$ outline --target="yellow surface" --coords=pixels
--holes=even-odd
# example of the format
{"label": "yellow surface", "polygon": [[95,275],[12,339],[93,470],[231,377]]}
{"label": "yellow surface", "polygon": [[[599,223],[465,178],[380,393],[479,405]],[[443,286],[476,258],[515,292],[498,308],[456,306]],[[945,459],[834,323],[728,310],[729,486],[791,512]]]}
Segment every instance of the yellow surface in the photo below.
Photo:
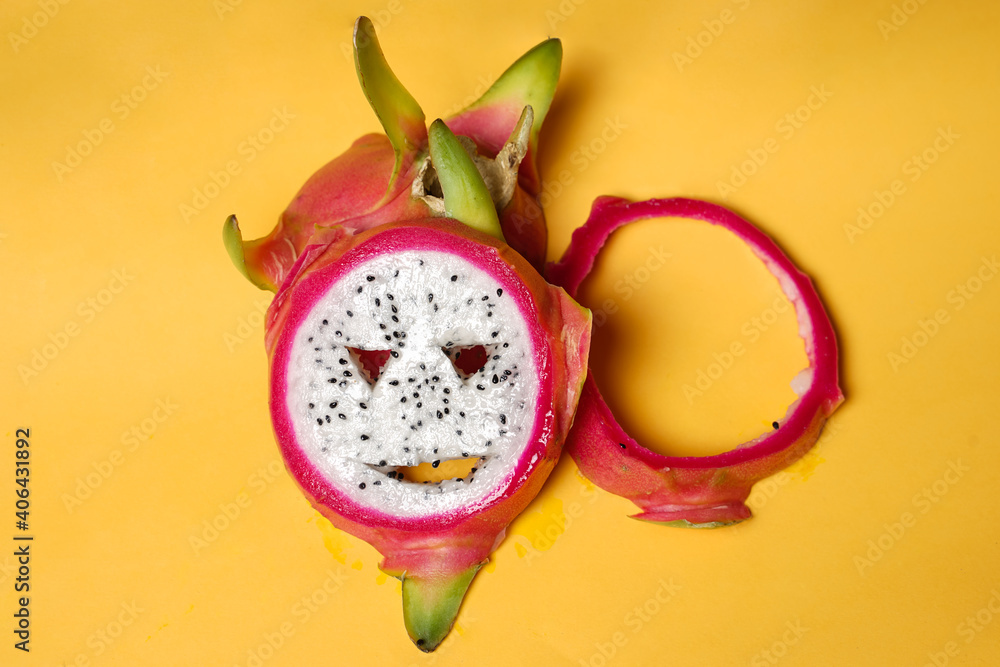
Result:
{"label": "yellow surface", "polygon": [[[104,665],[967,665],[1000,663],[999,429],[988,413],[998,400],[1000,299],[997,166],[1000,9],[986,2],[761,3],[743,0],[704,3],[500,2],[237,2],[110,3],[15,0],[0,6],[0,170],[3,355],[0,507],[0,665]],[[431,657],[414,650],[402,628],[399,583],[378,573],[375,550],[319,519],[284,473],[270,432],[260,313],[270,299],[235,273],[220,243],[222,221],[235,211],[250,238],[267,232],[304,179],[358,136],[379,127],[358,87],[348,49],[353,19],[362,12],[375,19],[388,60],[432,120],[472,100],[517,56],[549,35],[564,39],[564,76],[543,135],[542,172],[549,182],[550,257],[558,257],[597,195],[701,197],[725,202],[769,232],[817,282],[841,340],[845,402],[814,454],[753,492],[754,520],[728,530],[686,531],[632,522],[630,503],[587,485],[566,458],[474,584],[450,640]],[[751,344],[743,327],[773,304],[776,285],[731,237],[696,225],[649,222],[618,233],[584,292],[591,304],[618,299],[596,335],[594,365],[623,421],[656,450],[695,453],[721,451],[757,433],[784,410],[803,352],[787,315]],[[31,653],[14,650],[14,429],[31,428]],[[688,400],[681,389],[735,340],[748,348],[704,395]],[[661,249],[671,256],[628,298],[614,287]]]}

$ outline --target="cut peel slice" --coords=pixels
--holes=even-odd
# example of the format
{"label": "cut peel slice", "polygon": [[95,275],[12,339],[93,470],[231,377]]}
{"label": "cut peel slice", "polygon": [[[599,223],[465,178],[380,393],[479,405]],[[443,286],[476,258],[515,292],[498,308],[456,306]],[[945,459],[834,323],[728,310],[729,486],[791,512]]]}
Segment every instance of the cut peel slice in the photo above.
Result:
{"label": "cut peel slice", "polygon": [[643,511],[632,518],[668,525],[705,528],[725,526],[751,517],[746,501],[754,484],[791,464],[806,453],[816,441],[826,421],[844,399],[838,380],[838,352],[833,328],[819,295],[810,281],[766,234],[734,213],[718,205],[691,199],[676,198],[631,202],[622,198],[602,197],[595,200],[588,221],[574,232],[570,245],[559,262],[549,264],[546,277],[574,297],[611,232],[629,223],[652,218],[682,218],[700,220],[725,228],[742,240],[770,271],[793,306],[809,365],[790,383],[798,396],[774,430],[724,453],[711,456],[667,456],[648,450],[627,434],[615,418],[601,394],[592,373],[588,371],[577,414],[565,447],[585,476],[602,488],[632,501]]}

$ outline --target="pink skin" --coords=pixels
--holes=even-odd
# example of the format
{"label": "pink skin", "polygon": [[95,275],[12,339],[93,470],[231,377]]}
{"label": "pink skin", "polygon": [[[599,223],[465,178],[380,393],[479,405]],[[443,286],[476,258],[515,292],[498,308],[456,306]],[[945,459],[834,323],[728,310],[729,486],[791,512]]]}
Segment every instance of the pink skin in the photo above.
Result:
{"label": "pink skin", "polygon": [[[254,272],[263,274],[274,287],[280,286],[304,248],[315,243],[312,237],[316,231],[339,227],[350,233],[358,233],[387,223],[427,218],[433,214],[425,203],[410,196],[410,189],[417,172],[418,157],[426,155],[426,132],[424,142],[405,155],[400,173],[389,191],[389,183],[395,161],[393,149],[386,135],[370,134],[359,138],[349,149],[316,172],[300,189],[270,234],[244,244],[245,260]],[[541,269],[545,259],[547,236],[544,215],[535,198],[537,192],[536,177],[519,175],[519,184],[511,201],[500,213],[500,221],[507,243],[525,257],[537,269]],[[512,116],[502,108],[487,107],[474,112],[461,114],[450,121],[464,133],[469,132],[483,154],[495,157],[517,122],[520,110]],[[519,171],[534,174],[533,156],[528,154]]]}
{"label": "pink skin", "polygon": [[[269,310],[266,343],[271,361],[271,412],[276,438],[290,472],[314,506],[337,526],[373,544],[385,557],[381,569],[395,575],[438,577],[453,575],[485,561],[502,538],[507,525],[535,496],[557,460],[579,396],[589,347],[590,314],[572,301],[563,290],[550,286],[518,255],[497,240],[450,220],[440,218],[387,225],[355,235],[318,239],[321,243],[306,248]],[[297,443],[286,404],[286,366],[296,331],[317,301],[338,278],[359,263],[380,254],[413,249],[440,249],[463,257],[492,274],[515,301],[528,323],[540,374],[539,406],[544,406],[530,442],[512,475],[489,500],[430,518],[405,518],[358,505],[333,485],[312,464]]]}
{"label": "pink skin", "polygon": [[785,468],[809,450],[818,437],[826,420],[844,399],[838,383],[838,352],[833,328],[813,284],[761,230],[721,206],[690,199],[662,199],[633,203],[621,198],[601,197],[595,201],[588,221],[573,233],[571,244],[559,262],[548,265],[548,278],[574,296],[609,235],[617,228],[637,220],[671,217],[698,219],[726,228],[745,242],[776,278],[794,307],[809,363],[799,398],[789,408],[776,429],[723,454],[703,457],[674,457],[657,454],[641,446],[620,427],[603,398],[592,375],[588,373],[575,422],[566,446],[583,474],[604,489],[633,501],[643,512],[633,517],[656,522],[689,524],[708,527],[736,522],[752,516],[745,502],[754,483]]}

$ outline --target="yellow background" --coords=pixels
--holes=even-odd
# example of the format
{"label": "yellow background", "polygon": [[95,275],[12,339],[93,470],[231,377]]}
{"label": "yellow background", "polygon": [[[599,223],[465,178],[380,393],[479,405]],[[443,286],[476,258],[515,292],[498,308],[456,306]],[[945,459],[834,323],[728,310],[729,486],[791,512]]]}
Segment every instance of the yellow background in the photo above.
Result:
{"label": "yellow background", "polygon": [[[144,3],[14,1],[0,6],[0,264],[3,268],[0,510],[0,663],[40,665],[695,665],[998,664],[1000,654],[1000,602],[998,481],[1000,430],[987,412],[998,405],[1000,284],[989,264],[1000,250],[997,176],[1000,9],[986,2],[598,2],[265,2],[261,0]],[[260,311],[270,300],[236,273],[223,250],[220,229],[226,215],[236,212],[249,238],[266,233],[306,177],[378,124],[359,90],[348,48],[354,18],[372,16],[393,69],[433,120],[471,101],[522,52],[550,35],[564,40],[564,74],[542,138],[541,171],[548,180],[549,258],[558,258],[595,196],[693,196],[726,203],[770,233],[818,284],[840,337],[845,401],[813,454],[757,488],[751,498],[755,519],[715,532],[672,529],[630,521],[631,503],[584,484],[568,456],[473,585],[451,639],[432,656],[419,654],[402,630],[399,583],[378,573],[375,550],[318,519],[283,470],[270,432]],[[655,450],[682,453],[717,453],[755,435],[782,414],[804,352],[787,313],[764,331],[752,323],[774,304],[776,284],[732,237],[703,225],[654,221],[618,233],[583,292],[588,304],[614,303],[595,336],[593,365],[623,423]],[[32,638],[29,656],[13,649],[14,432],[31,427]],[[735,341],[747,349],[722,372],[710,366]],[[682,391],[710,370],[717,377],[700,396]],[[636,273],[657,251],[670,254],[659,270]],[[879,213],[859,228],[858,208]],[[959,300],[957,286],[979,290]]]}

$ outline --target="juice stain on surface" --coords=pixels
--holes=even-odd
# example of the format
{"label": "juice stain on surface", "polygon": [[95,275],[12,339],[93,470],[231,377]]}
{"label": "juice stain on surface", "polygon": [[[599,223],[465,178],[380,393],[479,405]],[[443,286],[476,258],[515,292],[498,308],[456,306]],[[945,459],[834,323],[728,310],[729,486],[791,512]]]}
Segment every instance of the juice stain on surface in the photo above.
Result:
{"label": "juice stain on surface", "polygon": [[[335,527],[323,516],[317,514],[315,517],[316,524],[321,533],[325,547],[334,557],[340,564],[345,564],[347,556],[346,551],[352,546],[350,540],[347,535]],[[355,570],[359,568],[352,565]]]}

